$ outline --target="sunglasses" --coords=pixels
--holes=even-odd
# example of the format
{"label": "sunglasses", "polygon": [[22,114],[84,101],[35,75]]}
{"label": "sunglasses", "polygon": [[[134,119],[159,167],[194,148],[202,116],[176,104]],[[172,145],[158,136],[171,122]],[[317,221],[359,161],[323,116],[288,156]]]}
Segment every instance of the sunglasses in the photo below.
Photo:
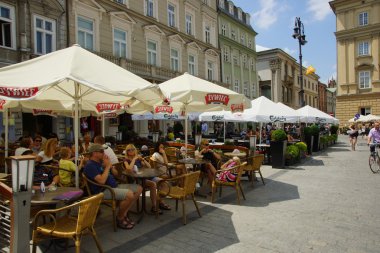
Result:
{"label": "sunglasses", "polygon": [[127,149],[127,152],[135,151],[137,149]]}

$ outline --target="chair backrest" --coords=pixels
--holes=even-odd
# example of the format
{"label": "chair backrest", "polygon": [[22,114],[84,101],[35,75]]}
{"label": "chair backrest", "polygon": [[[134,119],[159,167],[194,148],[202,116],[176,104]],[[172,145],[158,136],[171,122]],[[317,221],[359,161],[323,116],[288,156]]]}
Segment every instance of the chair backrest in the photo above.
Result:
{"label": "chair backrest", "polygon": [[178,149],[174,147],[167,147],[166,149],[165,147],[165,152],[170,163],[171,162],[175,162],[179,159],[177,159],[177,155]]}
{"label": "chair backrest", "polygon": [[89,184],[89,180],[85,175],[84,173],[80,174],[82,175],[83,183],[84,187],[86,190],[88,196],[91,196],[92,195],[91,190]]}
{"label": "chair backrest", "polygon": [[196,184],[198,181],[200,175],[200,171],[195,171],[197,172],[192,172],[184,175],[184,184],[183,189],[184,187],[185,193],[186,195],[191,194],[192,194],[195,192]]}
{"label": "chair backrest", "polygon": [[244,170],[244,168],[247,164],[247,162],[246,162],[242,163],[242,164],[238,166],[237,171],[236,183],[240,183],[241,177]]}
{"label": "chair backrest", "polygon": [[79,205],[77,224],[76,231],[77,234],[81,233],[84,230],[94,225],[99,207],[104,195],[102,192],[98,194],[84,200],[80,201],[78,205]]}
{"label": "chair backrest", "polygon": [[263,155],[258,155],[253,157],[252,162],[252,169],[256,170],[260,169],[261,166],[264,160],[264,155],[262,154]]}

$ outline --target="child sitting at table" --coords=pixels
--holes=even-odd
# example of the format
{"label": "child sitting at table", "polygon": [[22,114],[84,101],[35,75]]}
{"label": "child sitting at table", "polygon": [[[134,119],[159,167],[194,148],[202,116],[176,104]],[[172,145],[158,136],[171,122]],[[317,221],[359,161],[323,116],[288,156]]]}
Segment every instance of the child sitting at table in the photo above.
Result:
{"label": "child sitting at table", "polygon": [[[233,157],[233,158],[229,160],[221,166],[221,168],[223,171],[218,174],[217,177],[218,180],[224,182],[235,182],[236,180],[237,174],[230,170],[227,169],[230,169],[241,164],[240,159],[237,157]],[[225,169],[227,170],[224,170]]]}
{"label": "child sitting at table", "polygon": [[[60,183],[64,186],[73,186],[74,184],[73,178],[72,176],[74,172],[75,174],[76,169],[75,165],[71,159],[71,149],[67,147],[62,147],[60,150],[60,156],[61,158],[59,162],[59,171]],[[84,160],[81,156],[79,168],[83,167]]]}

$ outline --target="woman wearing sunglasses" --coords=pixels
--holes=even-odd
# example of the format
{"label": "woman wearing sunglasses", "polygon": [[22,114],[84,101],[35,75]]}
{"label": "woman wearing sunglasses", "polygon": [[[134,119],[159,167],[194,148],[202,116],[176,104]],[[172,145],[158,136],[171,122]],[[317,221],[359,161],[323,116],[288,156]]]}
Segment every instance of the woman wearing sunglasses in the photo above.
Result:
{"label": "woman wearing sunglasses", "polygon": [[[140,169],[141,168],[149,168],[151,167],[149,163],[149,162],[142,158],[142,156],[137,154],[137,150],[133,144],[128,144],[126,147],[126,154],[124,162],[125,167],[128,172],[132,172],[135,165]],[[170,206],[169,206],[162,201],[159,203],[159,207],[158,209],[156,205],[157,201],[157,182],[163,179],[159,178],[160,177],[155,177],[145,181],[146,188],[150,190],[150,196],[152,204],[152,210],[151,208],[152,213],[156,213],[157,211],[160,215],[161,214],[163,213],[161,209],[167,210],[171,210]]]}

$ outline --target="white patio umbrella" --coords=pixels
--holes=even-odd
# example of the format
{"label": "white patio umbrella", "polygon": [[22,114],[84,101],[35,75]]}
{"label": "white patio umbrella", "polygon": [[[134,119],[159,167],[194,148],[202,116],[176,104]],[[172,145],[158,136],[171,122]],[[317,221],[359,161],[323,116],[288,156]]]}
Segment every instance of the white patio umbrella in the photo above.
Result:
{"label": "white patio umbrella", "polygon": [[291,117],[287,117],[286,123],[295,123],[299,122],[299,118],[298,114],[296,110],[280,102],[279,102],[276,104],[280,107],[281,113],[283,113],[287,115],[294,115]]}
{"label": "white patio umbrella", "polygon": [[335,123],[338,121],[335,118],[315,108],[311,107],[308,105],[305,106],[297,110],[298,115],[299,114],[301,123],[302,122],[309,123]]}
{"label": "white patio umbrella", "polygon": [[[31,104],[35,101],[55,101],[58,103],[71,103],[74,107],[74,131],[76,152],[75,156],[78,160],[79,105],[87,106],[91,108],[95,109],[99,112],[111,111],[122,108],[128,100],[133,98],[141,101],[153,103],[160,98],[157,93],[157,86],[152,84],[128,71],[84,49],[77,45],[64,49],[30,60],[9,66],[0,69],[0,99],[11,100],[29,100]],[[78,186],[78,174],[76,174],[76,183]]]}
{"label": "white patio umbrella", "polygon": [[380,116],[372,115],[373,114],[369,114],[360,118],[360,122],[367,122],[378,121],[380,120]]}
{"label": "white patio umbrella", "polygon": [[250,108],[250,101],[243,95],[222,87],[218,85],[186,73],[185,74],[159,84],[160,89],[164,97],[164,105],[155,103],[155,112],[163,111],[166,110],[176,112],[182,112],[185,116],[185,142],[187,147],[187,116],[189,112],[202,112],[209,111],[226,110],[228,111],[237,107],[240,108]]}

